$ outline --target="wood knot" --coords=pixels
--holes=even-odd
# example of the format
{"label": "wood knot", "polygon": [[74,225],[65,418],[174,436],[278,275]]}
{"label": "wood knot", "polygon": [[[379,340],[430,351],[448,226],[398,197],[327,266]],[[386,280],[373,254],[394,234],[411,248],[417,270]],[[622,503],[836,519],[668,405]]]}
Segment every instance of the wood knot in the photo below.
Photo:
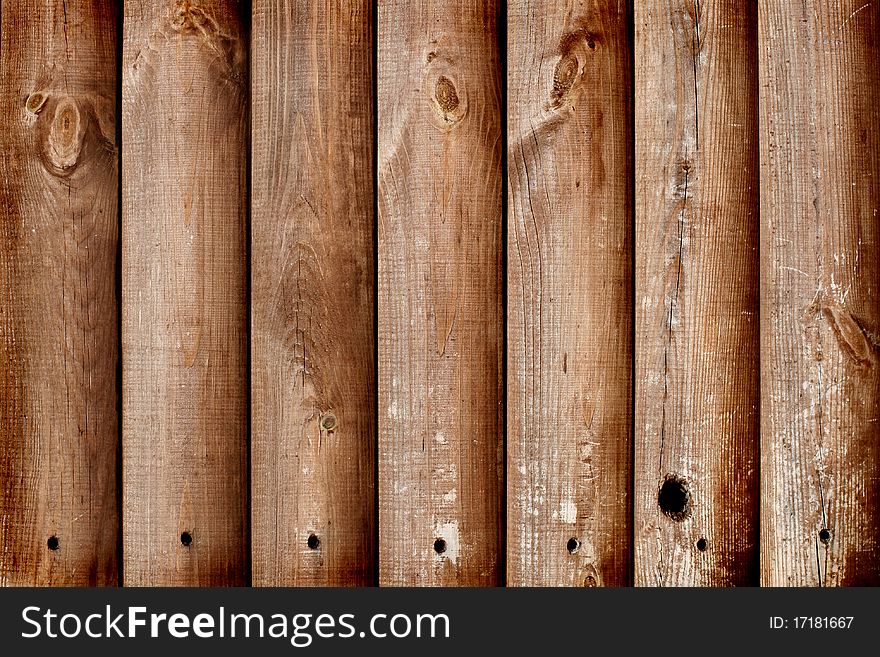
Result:
{"label": "wood knot", "polygon": [[53,167],[62,172],[67,172],[73,169],[77,163],[83,144],[85,125],[76,102],[71,96],[64,96],[57,102],[49,131],[47,143],[47,156]]}
{"label": "wood knot", "polygon": [[584,74],[584,67],[589,57],[597,49],[597,37],[584,27],[565,34],[561,38],[559,44],[559,59],[554,68],[552,88],[550,94],[549,109],[558,109],[566,105],[572,106],[576,99],[576,95],[580,86],[578,83]]}
{"label": "wood knot", "polygon": [[30,94],[27,99],[25,104],[25,108],[27,112],[33,115],[39,114],[42,110],[48,98],[48,93],[39,91]]}
{"label": "wood knot", "polygon": [[326,431],[330,432],[334,430],[337,426],[338,421],[336,416],[332,413],[328,413],[322,417],[320,424],[322,428]]}
{"label": "wood knot", "polygon": [[690,183],[692,179],[692,165],[690,161],[686,159],[681,159],[678,162],[674,172],[672,194],[674,200],[679,202],[689,200],[693,195],[692,188],[690,188]]}
{"label": "wood knot", "polygon": [[579,72],[579,64],[576,56],[569,54],[560,59],[557,63],[554,71],[553,86],[551,93],[552,107],[559,107],[562,103],[565,96],[571,88]]}
{"label": "wood knot", "polygon": [[464,89],[456,84],[456,58],[449,53],[444,51],[442,45],[432,41],[426,54],[425,61],[423,82],[426,95],[429,94],[431,110],[429,117],[436,127],[443,131],[449,131],[461,122],[467,112],[467,95]]}
{"label": "wood knot", "polygon": [[444,114],[449,114],[455,111],[458,107],[460,103],[455,86],[446,76],[440,76],[436,84],[435,93],[435,99]]}
{"label": "wood knot", "polygon": [[821,303],[822,314],[831,328],[838,345],[844,356],[860,371],[866,371],[872,369],[876,356],[875,349],[877,345],[877,339],[871,332],[864,329],[858,319],[850,312],[844,308],[832,303]]}
{"label": "wood knot", "polygon": [[193,6],[189,0],[179,0],[175,8],[171,18],[171,25],[177,31],[183,33],[199,33],[206,36],[211,33],[216,33],[218,29],[216,21],[205,13],[205,11],[199,7]]}
{"label": "wood knot", "polygon": [[593,564],[588,564],[583,572],[584,577],[583,582],[584,587],[592,588],[601,586],[598,572]]}
{"label": "wood knot", "polygon": [[446,127],[450,127],[460,121],[464,114],[464,107],[457,88],[452,80],[445,75],[440,75],[437,79],[435,85],[433,99],[436,113]]}
{"label": "wood knot", "polygon": [[224,77],[230,82],[242,88],[247,86],[247,54],[240,34],[228,24],[221,25],[212,13],[210,3],[205,3],[206,7],[193,5],[189,0],[178,0],[171,14],[170,21],[171,28],[181,35],[195,37],[202,46],[209,50],[216,65],[223,70]]}

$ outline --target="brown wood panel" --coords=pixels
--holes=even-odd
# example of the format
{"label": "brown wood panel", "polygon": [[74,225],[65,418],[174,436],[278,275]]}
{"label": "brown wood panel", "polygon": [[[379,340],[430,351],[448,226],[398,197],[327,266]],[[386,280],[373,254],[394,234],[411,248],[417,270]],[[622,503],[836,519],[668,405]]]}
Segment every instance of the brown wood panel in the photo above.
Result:
{"label": "brown wood panel", "polygon": [[611,586],[628,584],[631,559],[632,420],[632,166],[631,51],[627,2],[601,1],[571,7],[555,2],[508,2],[508,340],[507,579],[510,586]]}
{"label": "brown wood panel", "polygon": [[314,1],[303,2],[254,3],[252,27],[252,396],[252,528],[253,581],[255,585],[370,585],[375,581],[375,373],[373,213],[372,2],[329,3]]}
{"label": "brown wood panel", "polygon": [[60,0],[4,2],[0,19],[0,233],[0,482],[0,585],[114,585],[117,581],[117,565],[118,327],[116,284],[118,232],[118,154],[116,142],[116,10],[114,1]]}
{"label": "brown wood panel", "polygon": [[855,1],[782,3],[763,0],[759,3],[760,101],[762,442],[761,572],[762,584],[798,586],[878,585],[880,552],[880,427],[878,411],[880,400],[880,227],[877,222],[880,193],[880,68],[876,49],[880,18],[878,3]]}
{"label": "brown wood panel", "polygon": [[378,7],[378,297],[379,554],[380,583],[396,585],[494,585],[500,583],[503,431],[502,176],[501,91],[497,2],[464,3],[441,0],[381,0]]}
{"label": "brown wood panel", "polygon": [[635,3],[635,278],[636,353],[635,386],[635,584],[643,586],[727,586],[758,584],[759,340],[757,62],[757,5],[733,0],[652,1]]}
{"label": "brown wood panel", "polygon": [[123,578],[127,585],[239,585],[247,582],[248,548],[246,447],[247,431],[247,251],[248,47],[243,30],[243,5],[235,1],[199,2],[125,2],[122,74],[122,152],[123,510]]}

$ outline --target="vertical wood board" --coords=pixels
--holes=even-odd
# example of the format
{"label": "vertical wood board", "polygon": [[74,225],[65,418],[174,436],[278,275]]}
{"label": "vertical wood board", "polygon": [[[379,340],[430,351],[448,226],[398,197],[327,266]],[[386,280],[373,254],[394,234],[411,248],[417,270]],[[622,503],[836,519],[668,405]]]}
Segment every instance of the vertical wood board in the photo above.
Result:
{"label": "vertical wood board", "polygon": [[761,287],[762,431],[761,580],[765,586],[875,585],[880,584],[880,477],[880,425],[877,406],[880,402],[880,227],[877,222],[880,196],[880,66],[876,54],[880,6],[860,1],[783,3],[759,2],[759,69],[761,208]]}
{"label": "vertical wood board", "polygon": [[252,396],[252,456],[253,580],[255,585],[370,585],[375,580],[375,387],[372,72],[372,2],[360,1],[347,3],[298,2],[254,3],[252,29]]}
{"label": "vertical wood board", "polygon": [[116,142],[116,9],[113,1],[4,2],[0,16],[0,230],[0,585],[76,586],[117,584],[118,313],[116,286],[118,231],[118,154]]}
{"label": "vertical wood board", "polygon": [[726,0],[643,1],[635,4],[635,297],[636,332],[635,409],[635,584],[642,586],[734,586],[758,584],[759,321],[758,316],[758,173],[756,5]]}
{"label": "vertical wood board", "polygon": [[126,585],[244,585],[248,580],[247,398],[247,235],[248,53],[241,3],[231,0],[210,3],[168,0],[152,3],[126,2],[123,29],[122,100],[123,165],[122,170],[123,493],[123,576]]}
{"label": "vertical wood board", "polygon": [[632,160],[631,52],[627,3],[601,1],[570,9],[553,2],[508,3],[508,129],[507,488],[507,584],[514,586],[618,586],[628,584],[631,559],[632,413]]}
{"label": "vertical wood board", "polygon": [[379,565],[382,585],[495,585],[500,583],[503,427],[502,173],[501,92],[497,2],[463,3],[439,0],[412,2],[384,0],[378,6],[378,285]]}

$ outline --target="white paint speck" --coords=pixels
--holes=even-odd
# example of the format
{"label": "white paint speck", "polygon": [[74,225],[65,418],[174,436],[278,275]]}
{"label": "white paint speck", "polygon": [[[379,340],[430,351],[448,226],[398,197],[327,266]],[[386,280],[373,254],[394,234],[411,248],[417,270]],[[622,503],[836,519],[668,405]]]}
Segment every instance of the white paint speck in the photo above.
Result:
{"label": "white paint speck", "polygon": [[573,500],[569,499],[560,502],[560,518],[564,523],[571,524],[576,523],[577,517],[577,506]]}

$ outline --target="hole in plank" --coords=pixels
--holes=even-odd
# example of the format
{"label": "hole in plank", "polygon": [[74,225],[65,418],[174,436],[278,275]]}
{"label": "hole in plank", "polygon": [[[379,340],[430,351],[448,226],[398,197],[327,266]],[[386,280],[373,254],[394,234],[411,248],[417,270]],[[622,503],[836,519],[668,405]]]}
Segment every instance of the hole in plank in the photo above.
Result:
{"label": "hole in plank", "polygon": [[437,554],[443,554],[447,549],[447,544],[445,540],[441,538],[437,538],[434,542],[433,546],[434,550]]}
{"label": "hole in plank", "polygon": [[570,554],[573,554],[577,552],[580,546],[580,541],[576,538],[573,537],[568,540],[567,545],[567,549]]}
{"label": "hole in plank", "polygon": [[193,541],[192,533],[185,531],[181,533],[180,538],[182,545],[187,547],[191,545]]}
{"label": "hole in plank", "polygon": [[819,538],[821,542],[828,544],[832,538],[832,534],[830,530],[826,528],[822,528],[819,533]]}
{"label": "hole in plank", "polygon": [[662,512],[672,520],[680,522],[687,518],[690,512],[691,498],[687,481],[683,478],[674,474],[668,474],[662,483],[658,495],[658,504]]}
{"label": "hole in plank", "polygon": [[307,541],[307,545],[309,549],[316,550],[320,545],[320,539],[313,533],[309,535]]}
{"label": "hole in plank", "polygon": [[58,537],[53,535],[48,538],[47,542],[47,546],[49,550],[55,551],[59,549],[60,545]]}
{"label": "hole in plank", "polygon": [[697,550],[702,551],[700,552],[706,551],[708,547],[708,543],[706,539],[705,538],[701,538],[697,540],[696,545]]}

